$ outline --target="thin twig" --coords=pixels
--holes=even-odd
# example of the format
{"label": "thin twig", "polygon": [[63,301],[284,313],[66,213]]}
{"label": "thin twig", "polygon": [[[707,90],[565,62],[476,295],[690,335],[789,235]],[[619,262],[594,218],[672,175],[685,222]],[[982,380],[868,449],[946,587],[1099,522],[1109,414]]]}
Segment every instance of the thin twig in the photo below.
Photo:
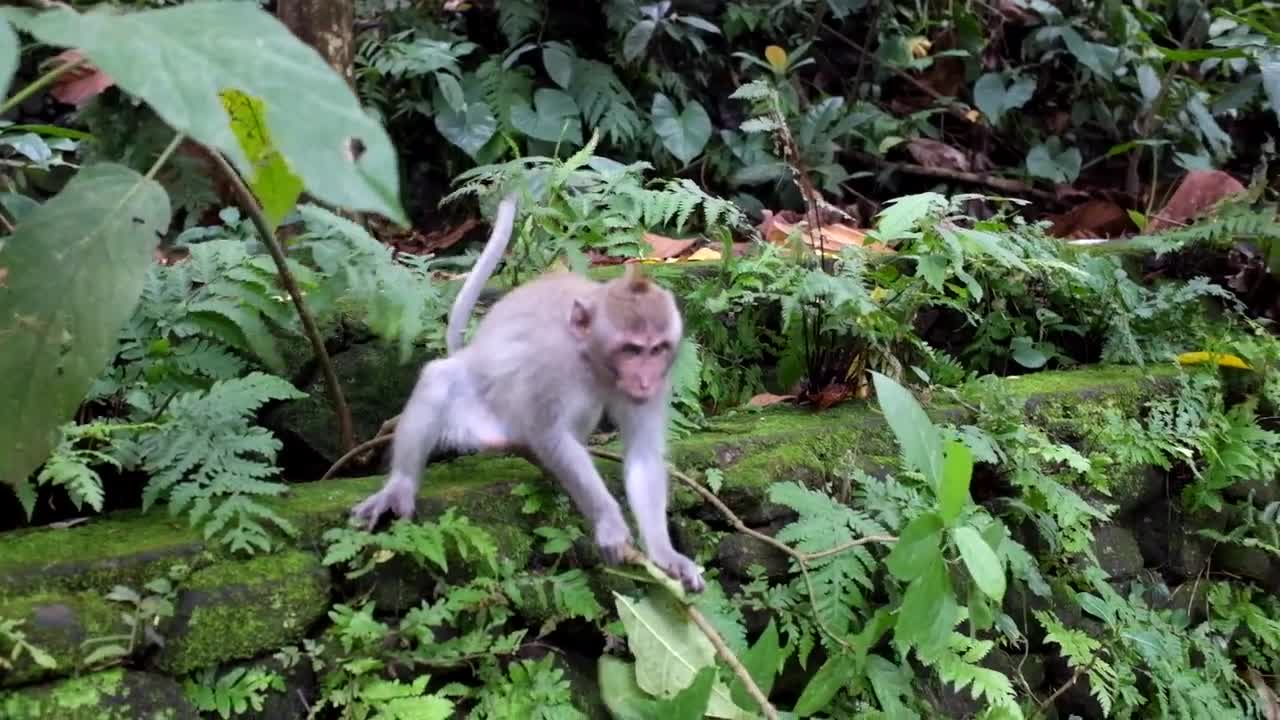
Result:
{"label": "thin twig", "polygon": [[1085,666],[1076,668],[1071,677],[1051,695],[1039,704],[1039,708],[1042,712],[1055,702],[1059,697],[1076,684],[1080,677],[1087,673],[1098,659],[1099,655],[1095,654]]}
{"label": "thin twig", "polygon": [[216,149],[205,147],[214,163],[232,186],[241,209],[250,216],[262,240],[267,247],[277,268],[279,276],[295,307],[319,364],[330,400],[338,420],[341,445],[344,450],[350,451],[355,445],[352,417],[332,363],[314,319],[305,306],[302,295],[292,274],[288,267],[285,255],[258,201],[233,167]]}
{"label": "thin twig", "polygon": [[[815,557],[794,549],[773,537],[749,527],[713,493],[688,475],[673,467],[669,467],[670,474],[681,482],[692,489],[725,517],[734,529],[759,540],[777,549],[796,561],[804,580],[815,623],[824,634],[846,649],[853,650],[852,646],[828,627],[818,611],[817,597],[810,573],[809,564]],[[895,542],[897,537],[887,536],[873,536],[839,546],[838,551],[842,552],[865,542]],[[592,447],[589,451],[594,456],[619,462],[623,460],[622,456],[613,452]],[[835,554],[834,550],[822,551],[818,556],[824,557]]]}
{"label": "thin twig", "polygon": [[713,627],[696,606],[686,604],[685,611],[689,617],[700,629],[716,649],[717,653],[733,671],[742,682],[745,689],[768,719],[777,720],[779,715],[764,693],[755,682],[748,671],[728,647]]}
{"label": "thin twig", "polygon": [[394,436],[393,433],[388,432],[377,435],[371,439],[361,443],[348,451],[336,461],[331,466],[319,480],[326,480],[333,476],[338,470],[353,458],[358,456],[380,445],[390,442]]}
{"label": "thin twig", "polygon": [[1059,199],[1051,192],[1041,190],[1021,181],[991,176],[987,174],[964,171],[949,168],[925,166],[911,163],[888,161],[867,153],[853,152],[852,155],[861,162],[878,164],[888,169],[920,176],[932,177],[985,186],[1007,193],[1025,194],[1046,201],[1055,202]]}
{"label": "thin twig", "polygon": [[0,114],[4,114],[49,85],[66,73],[82,65],[88,61],[82,57],[72,61],[63,63],[38,78],[17,92],[0,104]]}

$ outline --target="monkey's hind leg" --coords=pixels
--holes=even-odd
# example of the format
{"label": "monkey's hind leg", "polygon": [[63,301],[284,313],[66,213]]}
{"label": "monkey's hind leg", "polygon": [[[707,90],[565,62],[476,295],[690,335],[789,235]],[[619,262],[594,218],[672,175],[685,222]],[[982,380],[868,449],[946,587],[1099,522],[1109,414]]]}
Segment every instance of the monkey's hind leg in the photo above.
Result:
{"label": "monkey's hind leg", "polygon": [[412,516],[415,509],[416,497],[424,467],[435,450],[445,448],[466,451],[508,444],[506,434],[500,423],[483,405],[465,365],[453,357],[429,362],[423,369],[406,405],[397,422],[391,450],[392,458],[389,478],[381,489],[353,508],[352,514],[371,529],[388,509],[401,518]]}

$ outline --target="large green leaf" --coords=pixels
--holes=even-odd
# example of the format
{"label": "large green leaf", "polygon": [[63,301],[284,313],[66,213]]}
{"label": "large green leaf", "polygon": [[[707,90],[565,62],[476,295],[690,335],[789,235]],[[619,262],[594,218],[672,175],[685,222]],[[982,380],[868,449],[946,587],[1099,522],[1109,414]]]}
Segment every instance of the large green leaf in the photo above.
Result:
{"label": "large green leaf", "polygon": [[[636,682],[644,691],[661,699],[674,697],[692,684],[696,676],[702,669],[715,664],[715,649],[699,628],[685,617],[683,612],[670,597],[658,590],[636,601],[614,592],[616,606],[626,631],[628,645],[636,659]],[[751,717],[731,702],[729,689],[722,682],[715,682],[706,712],[709,717],[724,718]]]}
{"label": "large green leaf", "polygon": [[472,101],[467,103],[465,111],[458,111],[447,109],[436,113],[434,120],[436,128],[446,140],[455,145],[474,158],[496,133],[498,128],[497,120],[484,101]]}
{"label": "large green leaf", "polygon": [[249,185],[262,207],[264,214],[274,229],[293,208],[303,191],[303,182],[291,170],[275,144],[266,124],[265,109],[261,100],[236,90],[227,90],[222,93],[222,100],[231,121],[231,127],[240,146],[247,156],[253,169],[248,179]]}
{"label": "large green leaf", "polygon": [[941,480],[943,456],[941,435],[917,401],[905,388],[885,375],[873,371],[872,375],[878,403],[901,448],[905,460],[923,475],[936,491]]}
{"label": "large green leaf", "polygon": [[973,455],[967,446],[960,442],[948,441],[944,450],[944,459],[943,476],[938,495],[939,514],[944,525],[950,526],[972,499],[969,492],[973,468]]}
{"label": "large green leaf", "polygon": [[598,659],[597,676],[602,698],[611,716],[617,720],[647,720],[653,717],[656,701],[642,690],[636,683],[635,665],[610,655],[603,655]]}
{"label": "large green leaf", "polygon": [[654,130],[662,140],[665,148],[675,157],[685,164],[689,163],[701,153],[713,132],[710,119],[702,105],[692,100],[686,105],[683,111],[678,113],[673,102],[662,93],[658,93],[653,99],[652,112],[654,119]]}
{"label": "large green leaf", "polygon": [[9,87],[17,68],[19,61],[20,44],[18,36],[8,22],[0,19],[0,98],[7,97]]}
{"label": "large green leaf", "polygon": [[120,327],[130,315],[140,294],[150,255],[170,220],[169,198],[160,185],[121,165],[90,165],[76,175],[59,194],[27,215],[0,250],[0,374],[5,388],[0,393],[0,481],[15,484],[24,480],[45,458],[57,440],[58,426],[68,421],[112,355]]}
{"label": "large green leaf", "polygon": [[926,513],[916,518],[904,528],[885,562],[886,566],[894,576],[903,581],[913,580],[943,559],[941,549],[943,522],[937,513]]}
{"label": "large green leaf", "polygon": [[[767,699],[771,691],[777,674],[781,668],[781,662],[784,656],[784,649],[779,643],[779,637],[775,623],[771,619],[765,630],[753,645],[741,656],[740,660],[757,686]],[[740,707],[753,711],[760,711],[758,705],[748,692],[745,685],[740,678],[735,677],[730,686],[732,700]]]}
{"label": "large green leaf", "polygon": [[[3,14],[46,44],[79,49],[121,88],[147,102],[170,126],[228,154],[246,177],[255,171],[229,124],[219,96],[224,90],[237,89],[262,100],[267,124],[291,170],[304,180],[308,192],[323,201],[350,209],[377,212],[399,222],[408,222],[400,203],[397,158],[385,129],[361,108],[351,88],[320,56],[256,3],[194,3],[126,14],[104,4],[82,14],[62,8],[36,13],[9,8]],[[353,160],[351,142],[355,138],[361,147],[358,159]]]}
{"label": "large green leaf", "polygon": [[581,120],[578,107],[572,96],[560,90],[544,88],[535,91],[532,106],[524,102],[514,105],[511,110],[512,126],[529,137],[550,142],[567,142],[580,146],[583,141]]}
{"label": "large green leaf", "polygon": [[924,656],[930,654],[936,649],[945,645],[957,618],[958,605],[948,577],[945,563],[940,561],[935,563],[924,573],[910,583],[903,597],[895,627],[895,639],[900,643],[916,645]]}
{"label": "large green leaf", "polygon": [[1270,104],[1272,110],[1280,121],[1280,50],[1273,49],[1263,54],[1258,61],[1264,92]]}
{"label": "large green leaf", "polygon": [[1006,587],[1006,581],[1003,566],[999,558],[991,547],[974,528],[966,526],[954,528],[952,535],[971,577],[982,592],[996,601],[1002,600]]}

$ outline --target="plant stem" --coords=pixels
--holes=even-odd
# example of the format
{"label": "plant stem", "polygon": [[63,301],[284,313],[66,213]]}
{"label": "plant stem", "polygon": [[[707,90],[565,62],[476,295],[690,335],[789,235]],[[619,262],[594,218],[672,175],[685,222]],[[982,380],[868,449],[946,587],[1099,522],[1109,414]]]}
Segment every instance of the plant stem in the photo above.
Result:
{"label": "plant stem", "polygon": [[699,628],[716,649],[717,653],[733,671],[742,682],[748,693],[769,720],[778,720],[779,715],[764,693],[755,682],[748,671],[728,647],[720,636],[696,606],[686,604],[685,611],[688,616]]}
{"label": "plant stem", "polygon": [[47,72],[17,92],[0,104],[0,114],[4,114],[38,92],[42,90],[67,72],[85,63],[86,59],[82,57],[73,61],[64,63]]}
{"label": "plant stem", "polygon": [[332,363],[314,319],[305,306],[302,295],[292,274],[288,269],[285,255],[257,200],[237,172],[219,152],[206,146],[207,151],[220,171],[231,184],[241,209],[249,216],[276,264],[279,276],[296,309],[323,375],[328,395],[338,421],[341,446],[344,451],[349,451],[355,446],[353,424],[350,411]]}
{"label": "plant stem", "polygon": [[161,152],[148,170],[144,177],[148,180],[154,180],[159,171],[187,137],[180,131]]}

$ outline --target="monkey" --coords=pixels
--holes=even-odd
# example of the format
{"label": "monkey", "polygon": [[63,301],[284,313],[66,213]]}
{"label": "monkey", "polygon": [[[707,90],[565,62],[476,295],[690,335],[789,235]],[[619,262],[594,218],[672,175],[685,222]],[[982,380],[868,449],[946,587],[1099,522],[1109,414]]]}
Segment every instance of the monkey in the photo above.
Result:
{"label": "monkey", "polygon": [[532,461],[557,479],[592,528],[594,541],[607,565],[620,564],[633,537],[619,505],[595,467],[584,441],[606,415],[619,430],[624,444],[623,472],[626,497],[648,557],[690,592],[701,592],[705,586],[699,566],[672,546],[667,523],[668,477],[665,457],[671,369],[684,326],[673,295],[630,263],[622,277],[601,283],[568,271],[550,271],[508,292],[481,318],[468,345],[462,339],[478,297],[510,242],[517,203],[515,192],[500,200],[490,238],[451,306],[446,329],[446,356],[425,363],[397,422],[392,443],[390,473],[382,488],[352,508],[352,515],[371,529],[388,509],[401,518],[413,515],[420,476],[433,450],[511,452]]}

